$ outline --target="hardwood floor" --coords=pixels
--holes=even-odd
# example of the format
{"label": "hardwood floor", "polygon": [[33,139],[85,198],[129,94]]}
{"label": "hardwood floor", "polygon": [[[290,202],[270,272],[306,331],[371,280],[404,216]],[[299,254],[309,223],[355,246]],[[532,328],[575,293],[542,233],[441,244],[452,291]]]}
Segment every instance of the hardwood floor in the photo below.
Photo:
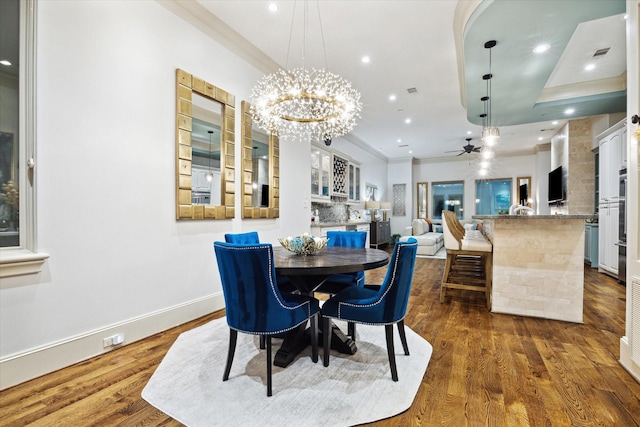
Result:
{"label": "hardwood floor", "polygon": [[[624,334],[625,314],[625,288],[613,279],[589,268],[585,269],[584,324],[578,324],[491,313],[486,310],[482,293],[450,290],[444,304],[439,303],[439,287],[444,260],[418,259],[408,312],[405,323],[433,345],[433,355],[412,407],[398,416],[371,424],[375,426],[632,426],[640,426],[640,386],[618,363],[620,337]],[[120,426],[174,426],[180,424],[140,399],[141,391],[167,351],[180,333],[225,315],[221,311],[87,361],[0,392],[0,426],[86,426],[91,425]],[[380,283],[387,269],[383,268],[367,273],[367,283]]]}

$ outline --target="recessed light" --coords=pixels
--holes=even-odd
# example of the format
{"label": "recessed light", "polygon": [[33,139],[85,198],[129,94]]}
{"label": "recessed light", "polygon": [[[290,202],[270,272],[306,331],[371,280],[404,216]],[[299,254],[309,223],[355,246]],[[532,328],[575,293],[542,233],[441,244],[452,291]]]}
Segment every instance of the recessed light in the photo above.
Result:
{"label": "recessed light", "polygon": [[487,174],[487,170],[485,169],[480,169],[479,174],[481,176],[485,176]]}
{"label": "recessed light", "polygon": [[538,137],[538,141],[541,141],[545,138],[542,137]]}
{"label": "recessed light", "polygon": [[550,45],[548,44],[539,44],[541,45],[537,45],[533,50],[534,53],[543,53],[547,51],[550,47]]}
{"label": "recessed light", "polygon": [[408,151],[409,154],[413,154],[413,151],[411,150]]}
{"label": "recessed light", "polygon": [[369,63],[370,61],[370,57],[368,56],[363,56],[361,60],[364,63]]}
{"label": "recessed light", "polygon": [[551,124],[553,125],[557,125],[559,123],[556,119],[555,121],[552,121]]}
{"label": "recessed light", "polygon": [[279,7],[277,3],[269,3],[268,8],[269,11],[274,12],[278,11]]}
{"label": "recessed light", "polygon": [[471,135],[472,134],[472,130],[471,132],[470,130],[466,132],[467,135]]}
{"label": "recessed light", "polygon": [[564,112],[565,115],[570,115],[574,113],[575,111],[575,109],[571,108],[567,109]]}
{"label": "recessed light", "polygon": [[401,143],[403,141],[401,139],[397,139],[397,143]]}
{"label": "recessed light", "polygon": [[0,60],[0,64],[6,66],[11,66],[11,62],[7,60]]}
{"label": "recessed light", "polygon": [[405,123],[408,124],[412,123],[411,122],[411,120],[412,119],[409,118],[405,119]]}
{"label": "recessed light", "polygon": [[587,64],[584,68],[586,71],[590,71],[595,69],[596,67],[595,63],[591,63]]}
{"label": "recessed light", "polygon": [[390,96],[389,94],[389,99],[390,101],[394,101],[396,100],[396,96],[395,94],[391,94]]}

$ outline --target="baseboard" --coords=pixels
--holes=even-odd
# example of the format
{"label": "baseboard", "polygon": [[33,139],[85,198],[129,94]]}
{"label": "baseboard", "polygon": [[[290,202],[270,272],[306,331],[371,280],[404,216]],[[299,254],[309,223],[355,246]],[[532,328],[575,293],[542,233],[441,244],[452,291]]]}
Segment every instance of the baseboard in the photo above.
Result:
{"label": "baseboard", "polygon": [[619,362],[622,366],[636,381],[640,382],[640,367],[631,360],[631,352],[628,340],[626,336],[622,336],[620,340],[620,358]]}
{"label": "baseboard", "polygon": [[[134,318],[96,330],[86,332],[86,333],[17,354],[10,355],[0,360],[0,391],[26,381],[74,364],[150,336],[218,310],[224,308],[224,299],[222,293],[218,293]],[[124,334],[124,342],[116,346],[103,348],[103,339],[117,334]]]}

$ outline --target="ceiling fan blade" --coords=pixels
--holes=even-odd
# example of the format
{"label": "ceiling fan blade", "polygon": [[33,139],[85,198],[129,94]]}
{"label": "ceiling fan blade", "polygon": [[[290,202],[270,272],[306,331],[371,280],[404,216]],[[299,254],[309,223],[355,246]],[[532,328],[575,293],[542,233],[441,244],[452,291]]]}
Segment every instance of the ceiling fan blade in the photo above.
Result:
{"label": "ceiling fan blade", "polygon": [[479,152],[481,151],[481,147],[476,147],[471,151],[475,152]]}
{"label": "ceiling fan blade", "polygon": [[451,151],[447,151],[444,153],[452,153],[460,151],[458,150],[455,150]]}
{"label": "ceiling fan blade", "polygon": [[456,156],[460,156],[466,153],[464,151],[459,154]]}

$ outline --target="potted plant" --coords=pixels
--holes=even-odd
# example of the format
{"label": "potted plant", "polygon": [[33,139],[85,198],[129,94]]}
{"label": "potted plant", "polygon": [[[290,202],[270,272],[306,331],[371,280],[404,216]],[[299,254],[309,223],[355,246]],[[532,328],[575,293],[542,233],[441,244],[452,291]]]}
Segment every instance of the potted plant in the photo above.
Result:
{"label": "potted plant", "polygon": [[396,233],[396,234],[391,235],[391,244],[396,244],[401,236],[401,235]]}

